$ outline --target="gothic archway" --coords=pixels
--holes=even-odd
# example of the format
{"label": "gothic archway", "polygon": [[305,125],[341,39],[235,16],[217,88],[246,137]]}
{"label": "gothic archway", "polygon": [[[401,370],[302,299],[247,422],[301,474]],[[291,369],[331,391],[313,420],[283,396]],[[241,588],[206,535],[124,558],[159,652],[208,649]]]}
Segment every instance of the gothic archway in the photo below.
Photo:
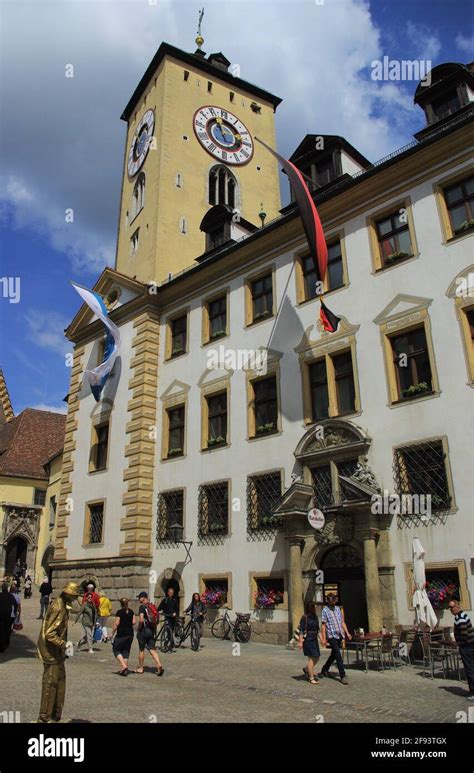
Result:
{"label": "gothic archway", "polygon": [[5,575],[9,577],[13,576],[15,571],[15,567],[17,560],[27,562],[28,543],[25,537],[21,536],[15,536],[8,542],[6,547],[5,570]]}

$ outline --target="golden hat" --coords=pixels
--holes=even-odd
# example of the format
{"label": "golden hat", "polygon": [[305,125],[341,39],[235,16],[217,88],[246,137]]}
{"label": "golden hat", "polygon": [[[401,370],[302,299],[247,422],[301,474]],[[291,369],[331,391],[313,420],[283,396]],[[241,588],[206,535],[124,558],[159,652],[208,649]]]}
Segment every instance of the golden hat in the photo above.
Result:
{"label": "golden hat", "polygon": [[68,582],[66,586],[62,589],[62,593],[66,594],[70,596],[77,596],[81,595],[81,590],[78,584],[73,582]]}

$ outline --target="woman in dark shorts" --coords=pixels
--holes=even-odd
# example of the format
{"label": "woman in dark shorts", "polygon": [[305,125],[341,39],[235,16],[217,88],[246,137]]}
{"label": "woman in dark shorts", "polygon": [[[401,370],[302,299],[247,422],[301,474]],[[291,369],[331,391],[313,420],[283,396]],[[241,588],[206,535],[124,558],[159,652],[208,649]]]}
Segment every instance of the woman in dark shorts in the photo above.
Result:
{"label": "woman in dark shorts", "polygon": [[298,648],[303,650],[304,655],[308,658],[307,666],[303,670],[306,675],[309,682],[314,685],[319,684],[319,680],[314,676],[314,670],[320,655],[320,650],[318,641],[319,625],[319,621],[316,612],[316,608],[314,602],[309,602],[306,607],[306,613],[301,619],[299,627],[300,632]]}
{"label": "woman in dark shorts", "polygon": [[113,625],[111,637],[113,648],[113,654],[117,659],[121,667],[119,674],[123,676],[127,676],[129,672],[128,665],[128,661],[133,640],[134,634],[134,627],[136,620],[134,612],[128,606],[129,600],[123,597],[120,601],[121,608],[116,613]]}

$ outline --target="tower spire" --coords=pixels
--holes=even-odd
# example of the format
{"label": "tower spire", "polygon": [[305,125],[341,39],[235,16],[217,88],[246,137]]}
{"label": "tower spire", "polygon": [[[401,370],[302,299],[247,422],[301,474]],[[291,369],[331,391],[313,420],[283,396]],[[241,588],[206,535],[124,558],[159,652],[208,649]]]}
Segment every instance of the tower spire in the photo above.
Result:
{"label": "tower spire", "polygon": [[202,21],[204,14],[204,8],[201,8],[199,11],[198,25],[197,34],[195,41],[198,47],[198,51],[200,51],[202,46],[204,42],[204,39],[201,33],[201,27]]}

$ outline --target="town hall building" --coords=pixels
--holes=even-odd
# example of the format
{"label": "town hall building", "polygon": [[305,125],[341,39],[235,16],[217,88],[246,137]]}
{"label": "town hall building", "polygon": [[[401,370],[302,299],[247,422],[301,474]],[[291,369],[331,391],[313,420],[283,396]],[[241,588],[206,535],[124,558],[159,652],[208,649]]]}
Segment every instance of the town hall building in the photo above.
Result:
{"label": "town hall building", "polygon": [[[315,271],[294,200],[281,207],[278,164],[258,139],[276,149],[275,114],[281,99],[233,74],[231,64],[222,53],[204,54],[201,38],[193,55],[162,43],[121,116],[127,127],[115,270],[107,267],[95,284],[121,334],[121,351],[98,404],[82,381],[83,372],[103,361],[104,328],[84,304],[65,332],[74,348],[53,562],[53,585],[93,578],[112,599],[148,590],[158,601],[171,583],[185,605],[198,590],[208,602],[210,623],[225,603],[233,611],[250,612],[254,640],[285,644],[298,623],[306,600],[322,602],[329,590],[337,593],[349,626],[373,630],[413,622],[412,539],[418,536],[425,548],[428,588],[454,587],[464,609],[472,610],[472,389],[474,385],[474,299],[472,253],[474,222],[474,175],[472,159],[473,65],[444,64],[432,69],[429,87],[420,82],[413,98],[425,125],[408,145],[373,163],[341,136],[307,134],[290,158],[309,180],[330,250],[324,300],[341,320],[336,333],[325,332],[320,323]],[[387,505],[392,494],[411,507],[397,511]],[[446,602],[434,603],[441,623],[447,623]],[[324,516],[314,529],[307,517],[314,508]]]}

